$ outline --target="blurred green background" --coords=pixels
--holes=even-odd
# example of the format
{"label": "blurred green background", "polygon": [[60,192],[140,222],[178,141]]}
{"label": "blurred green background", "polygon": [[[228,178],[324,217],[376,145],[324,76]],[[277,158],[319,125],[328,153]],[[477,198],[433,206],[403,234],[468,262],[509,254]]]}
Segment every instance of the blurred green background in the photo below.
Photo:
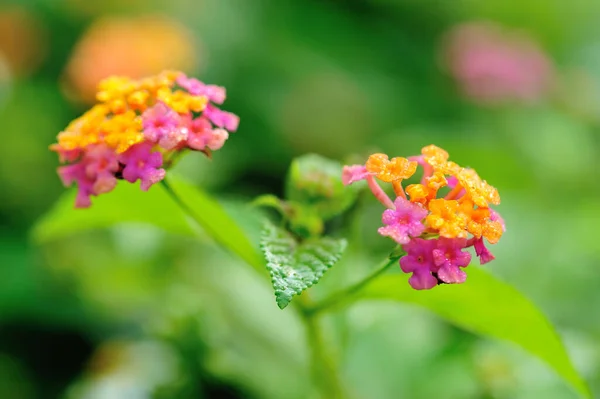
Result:
{"label": "blurred green background", "polygon": [[[181,69],[205,81],[227,87],[228,95],[224,108],[241,116],[240,128],[210,162],[200,155],[189,155],[177,166],[178,172],[235,207],[261,193],[282,193],[284,177],[292,157],[311,151],[345,162],[362,162],[371,151],[383,151],[393,156],[417,154],[422,146],[434,143],[448,150],[455,161],[474,168],[503,195],[500,210],[509,230],[492,250],[498,259],[485,267],[539,304],[563,337],[577,367],[600,396],[600,248],[595,230],[600,222],[600,167],[600,3],[591,1],[435,0],[178,0],[164,1],[4,0],[0,4],[0,372],[0,398],[315,398],[309,375],[303,329],[293,309],[278,310],[269,284],[209,241],[183,239],[144,225],[126,224],[37,245],[29,240],[29,229],[64,190],[56,174],[57,157],[46,149],[59,131],[88,107],[97,80],[112,73],[142,76],[167,68]],[[326,318],[330,345],[339,362],[341,376],[353,398],[467,398],[554,399],[576,397],[545,365],[513,346],[473,336],[420,309],[391,303],[362,303]],[[350,251],[316,289],[316,294],[364,276],[391,248],[390,242],[376,234],[382,208],[366,197],[351,214],[356,218],[336,226],[351,240]]]}

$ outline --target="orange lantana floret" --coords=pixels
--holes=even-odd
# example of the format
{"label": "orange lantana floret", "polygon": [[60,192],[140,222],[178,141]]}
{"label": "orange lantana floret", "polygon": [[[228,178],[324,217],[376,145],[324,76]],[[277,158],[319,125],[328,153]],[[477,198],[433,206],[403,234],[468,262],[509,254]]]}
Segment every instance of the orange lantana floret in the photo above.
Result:
{"label": "orange lantana floret", "polygon": [[441,168],[441,169],[445,175],[457,176],[461,171],[463,168],[459,165],[452,161],[447,161]]}
{"label": "orange lantana floret", "polygon": [[430,146],[423,147],[421,152],[425,161],[432,166],[437,169],[444,167],[448,160],[449,156],[448,152],[434,145],[428,145]]}
{"label": "orange lantana floret", "polygon": [[500,222],[491,220],[491,212],[489,208],[475,207],[472,201],[466,200],[461,202],[460,207],[460,211],[467,221],[467,231],[477,238],[485,237],[491,244],[497,243],[503,234],[503,229]]}
{"label": "orange lantana floret", "polygon": [[443,187],[447,186],[447,181],[445,177],[443,172],[439,171],[435,171],[433,175],[425,179],[427,187],[431,190],[435,192],[434,196],[437,195],[437,191]]}
{"label": "orange lantana floret", "polygon": [[467,238],[467,233],[466,228],[467,224],[467,220],[463,214],[459,213],[460,205],[458,201],[441,199],[434,199],[429,202],[429,209],[430,213],[426,219],[426,224],[431,228],[438,231],[440,236],[448,238]]}
{"label": "orange lantana floret", "polygon": [[424,184],[414,184],[410,185],[406,188],[406,192],[409,196],[411,201],[420,203],[426,205],[431,200],[436,198],[439,189],[447,185],[447,181],[441,171],[435,171],[433,175],[425,179]]}
{"label": "orange lantana floret", "polygon": [[365,165],[368,172],[374,174],[379,179],[385,182],[390,182],[399,181],[410,178],[416,171],[417,163],[402,157],[395,157],[390,160],[386,154],[377,153],[370,156]]}
{"label": "orange lantana floret", "polygon": [[409,197],[411,202],[415,202],[424,205],[426,205],[428,201],[432,199],[430,195],[431,191],[427,186],[420,184],[412,184],[407,186],[405,190]]}
{"label": "orange lantana floret", "polygon": [[463,168],[456,176],[460,185],[465,189],[468,197],[477,205],[481,207],[487,207],[491,204],[496,205],[500,204],[500,197],[497,189],[490,185],[485,181],[481,179],[474,169]]}

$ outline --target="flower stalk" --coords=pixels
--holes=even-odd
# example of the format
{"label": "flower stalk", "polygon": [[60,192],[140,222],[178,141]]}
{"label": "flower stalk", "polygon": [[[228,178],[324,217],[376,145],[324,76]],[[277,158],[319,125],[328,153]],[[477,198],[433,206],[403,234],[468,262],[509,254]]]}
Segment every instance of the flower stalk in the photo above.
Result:
{"label": "flower stalk", "polygon": [[313,315],[325,312],[347,301],[357,294],[363,288],[390,268],[397,263],[402,254],[393,253],[390,257],[386,258],[383,262],[368,275],[356,283],[340,291],[333,294],[305,310],[307,314]]}
{"label": "flower stalk", "polygon": [[310,349],[311,377],[316,386],[319,390],[323,398],[342,398],[346,397],[336,362],[328,349],[320,319],[316,313],[309,312],[313,306],[305,291],[300,298],[299,304],[300,316],[305,327],[307,343]]}

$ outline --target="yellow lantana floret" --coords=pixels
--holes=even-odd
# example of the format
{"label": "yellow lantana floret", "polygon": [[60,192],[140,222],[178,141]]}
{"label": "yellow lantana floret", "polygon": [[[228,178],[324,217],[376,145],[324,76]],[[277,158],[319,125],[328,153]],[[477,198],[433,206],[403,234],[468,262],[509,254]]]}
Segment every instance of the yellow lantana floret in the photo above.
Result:
{"label": "yellow lantana floret", "polygon": [[130,78],[117,76],[111,76],[101,81],[98,85],[98,90],[96,96],[97,100],[101,102],[109,102],[126,96],[138,88],[138,83]]}
{"label": "yellow lantana floret", "polygon": [[191,111],[195,112],[199,112],[203,111],[209,100],[204,96],[193,96],[181,90],[170,91],[172,90],[166,87],[165,87],[158,90],[157,94],[157,98],[178,113],[183,114],[187,113]]}
{"label": "yellow lantana floret", "polygon": [[117,153],[121,153],[125,151],[133,145],[143,141],[144,137],[142,133],[142,124],[141,119],[134,111],[130,110],[122,114],[116,115],[111,118],[104,121],[101,126],[101,130],[103,135],[104,141],[109,147],[114,148]]}

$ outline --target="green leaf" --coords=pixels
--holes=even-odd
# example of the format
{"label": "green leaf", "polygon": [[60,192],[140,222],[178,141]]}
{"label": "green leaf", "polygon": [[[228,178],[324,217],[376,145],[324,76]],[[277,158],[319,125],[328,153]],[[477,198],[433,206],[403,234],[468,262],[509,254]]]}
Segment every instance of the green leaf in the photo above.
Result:
{"label": "green leaf", "polygon": [[342,165],[338,162],[330,160],[315,154],[308,154],[295,159],[291,165],[286,184],[286,199],[304,204],[313,208],[318,216],[324,219],[329,219],[341,213],[350,207],[356,199],[358,189],[354,186],[344,186],[341,179],[342,173]]}
{"label": "green leaf", "polygon": [[261,247],[267,262],[267,268],[271,276],[277,304],[283,310],[290,302],[292,298],[319,281],[326,271],[338,261],[346,247],[346,240],[327,237],[311,238],[299,243],[295,239],[290,233],[267,222],[262,233]]}
{"label": "green leaf", "polygon": [[31,231],[31,235],[34,241],[41,243],[61,238],[84,231],[96,228],[103,228],[123,222],[137,222],[150,224],[172,233],[194,236],[195,233],[185,214],[160,185],[153,186],[148,192],[142,192],[138,185],[130,184],[122,180],[112,192],[93,198],[91,207],[86,209],[75,209],[74,205],[76,193],[75,189],[67,190],[47,213],[41,217]]}
{"label": "green leaf", "polygon": [[163,185],[155,185],[147,192],[141,191],[137,185],[120,182],[113,191],[93,199],[93,205],[87,209],[74,209],[75,190],[70,190],[61,197],[50,211],[40,219],[31,232],[32,238],[39,243],[61,238],[90,229],[107,227],[124,222],[137,222],[150,224],[170,232],[190,236],[198,235],[198,226],[214,240],[240,257],[262,273],[264,273],[264,263],[257,248],[253,246],[240,226],[224,209],[218,202],[199,189],[180,179],[170,176],[168,180],[170,189],[182,201],[180,205]]}
{"label": "green leaf", "polygon": [[432,311],[455,325],[475,333],[513,342],[544,361],[554,369],[556,373],[584,397],[590,398],[591,394],[585,381],[578,373],[571,362],[568,354],[560,338],[548,320],[536,306],[513,287],[499,280],[481,269],[471,268],[466,284],[456,285],[441,285],[430,291],[416,291],[409,287],[406,275],[386,275],[372,282],[360,294],[361,298],[392,300],[417,304]]}

